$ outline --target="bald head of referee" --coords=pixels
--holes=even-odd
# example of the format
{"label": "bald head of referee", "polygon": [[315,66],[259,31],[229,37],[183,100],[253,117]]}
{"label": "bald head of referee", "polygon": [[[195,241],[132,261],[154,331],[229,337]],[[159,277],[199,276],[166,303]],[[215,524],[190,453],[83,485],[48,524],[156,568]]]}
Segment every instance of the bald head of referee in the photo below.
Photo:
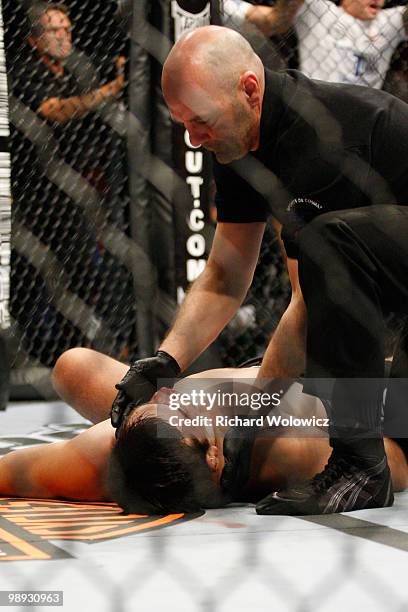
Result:
{"label": "bald head of referee", "polygon": [[164,65],[162,80],[163,93],[173,119],[177,122],[183,124],[189,133],[192,146],[202,146],[215,154],[218,162],[225,164],[245,156],[250,151],[257,150],[259,143],[259,130],[265,83],[264,68],[260,59],[242,36],[233,30],[216,26],[204,26],[184,35],[173,47]]}

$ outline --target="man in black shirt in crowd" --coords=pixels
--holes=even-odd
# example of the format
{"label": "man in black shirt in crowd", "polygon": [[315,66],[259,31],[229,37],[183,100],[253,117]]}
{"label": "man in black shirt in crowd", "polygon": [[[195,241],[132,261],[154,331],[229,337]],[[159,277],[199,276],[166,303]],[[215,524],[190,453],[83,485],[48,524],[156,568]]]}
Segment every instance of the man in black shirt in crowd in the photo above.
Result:
{"label": "man in black shirt in crowd", "polygon": [[292,299],[271,340],[258,375],[259,387],[272,378],[305,375],[304,390],[322,397],[330,418],[330,440],[333,451],[325,470],[306,484],[270,494],[256,506],[259,514],[319,514],[389,506],[393,503],[389,471],[384,451],[381,416],[384,387],[384,312],[394,309],[408,314],[408,290],[405,282],[408,272],[408,157],[408,106],[386,93],[359,87],[310,80],[294,70],[281,74],[265,71],[258,56],[240,35],[230,30],[211,26],[195,30],[179,40],[170,53],[163,70],[163,92],[172,117],[187,128],[192,145],[201,146],[214,153],[214,171],[217,187],[218,225],[206,269],[194,283],[172,327],[155,357],[137,361],[119,385],[119,393],[112,407],[112,423],[117,426],[125,416],[131,400],[141,401],[152,394],[158,379],[173,376],[184,370],[217,336],[241,304],[252,280],[267,216],[272,213],[280,230],[292,286]]}
{"label": "man in black shirt in crowd", "polygon": [[[122,91],[124,84],[124,57],[119,57],[116,64],[117,72],[116,78],[99,87],[94,69],[85,56],[72,46],[72,24],[66,6],[61,3],[36,2],[30,8],[28,14],[31,27],[31,32],[28,41],[35,53],[29,65],[24,68],[26,73],[31,70],[28,81],[31,85],[31,91],[25,93],[25,98],[32,108],[36,110],[46,119],[54,123],[63,124],[72,119],[77,119],[90,111],[95,110],[105,102],[116,98]],[[21,65],[16,71],[22,71]],[[25,86],[21,83],[20,90]]]}
{"label": "man in black shirt in crowd", "polygon": [[[125,197],[120,154],[123,148],[120,138],[98,114],[105,110],[107,117],[117,114],[117,107],[108,106],[120,96],[124,86],[124,57],[116,59],[117,76],[101,85],[98,74],[90,59],[74,45],[72,38],[72,21],[63,3],[33,2],[27,10],[28,33],[27,42],[23,44],[16,38],[10,46],[9,57],[13,56],[8,70],[12,124],[11,153],[12,159],[13,224],[27,229],[52,250],[70,279],[70,290],[92,306],[96,303],[108,256],[103,252],[95,234],[94,214],[90,219],[83,213],[90,200],[87,186],[92,186],[110,218],[124,223],[118,199]],[[61,320],[61,314],[55,307],[54,296],[37,270],[29,265],[17,248],[12,250],[12,314],[27,335],[41,337],[41,341],[33,342],[35,356],[39,355],[43,363],[50,364],[55,354],[76,343],[82,344],[88,340],[70,321]],[[27,286],[23,278],[30,278],[31,299],[27,301]]]}

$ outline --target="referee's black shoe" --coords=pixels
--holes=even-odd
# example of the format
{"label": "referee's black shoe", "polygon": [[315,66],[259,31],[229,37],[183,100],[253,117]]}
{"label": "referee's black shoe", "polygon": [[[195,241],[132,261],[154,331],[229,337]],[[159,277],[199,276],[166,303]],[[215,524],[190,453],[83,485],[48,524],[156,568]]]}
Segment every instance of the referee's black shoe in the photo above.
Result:
{"label": "referee's black shoe", "polygon": [[372,508],[388,507],[392,505],[394,500],[390,472],[385,454],[382,440],[359,440],[358,451],[375,451],[370,453],[355,453],[354,445],[341,445],[337,440],[333,451],[324,470],[309,481],[269,495],[260,501],[255,508],[258,515],[311,515],[337,513]]}

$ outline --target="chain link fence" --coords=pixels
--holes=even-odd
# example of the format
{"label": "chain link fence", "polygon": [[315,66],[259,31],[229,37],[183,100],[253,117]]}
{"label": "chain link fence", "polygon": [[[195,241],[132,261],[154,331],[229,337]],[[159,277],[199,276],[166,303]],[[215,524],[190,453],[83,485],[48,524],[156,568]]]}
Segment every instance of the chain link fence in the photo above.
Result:
{"label": "chain link fence", "polygon": [[[354,83],[383,89],[408,102],[408,43],[404,40],[407,36],[404,27],[406,2],[385,2],[383,12],[372,22],[355,19],[341,8],[341,3],[328,0],[306,0],[302,3],[291,0],[226,0],[223,4],[223,19],[225,24],[239,31],[251,42],[266,66],[273,70],[296,69],[303,71],[308,77],[337,82]],[[266,232],[254,281],[244,306],[222,335],[221,353],[226,364],[233,365],[248,358],[262,354],[287,304],[290,291],[288,280],[282,267],[279,249],[273,227],[268,227]],[[391,314],[388,318],[388,355],[392,352],[393,343],[401,327],[399,319]]]}
{"label": "chain link fence", "polygon": [[[12,222],[11,311],[15,349],[14,372],[33,366],[51,367],[63,350],[76,345],[89,346],[123,359],[138,357],[138,350],[132,266],[138,271],[132,257],[129,224],[128,164],[126,154],[128,123],[126,85],[128,70],[130,4],[112,2],[79,2],[71,0],[63,5],[38,2],[4,0],[6,56],[10,95],[13,216]],[[268,66],[277,69],[300,68],[312,77],[321,65],[322,44],[341,8],[329,0],[305,1],[284,33],[275,31],[273,13],[284,3],[288,7],[294,3],[226,1],[220,6],[224,24],[240,29],[250,40]],[[289,289],[273,227],[268,227],[252,287],[242,308],[220,337],[218,348],[220,363],[231,366],[263,352],[288,300]],[[402,7],[394,3],[385,4],[382,46],[375,47],[375,31],[364,51],[358,32],[351,32],[349,43],[360,45],[350,79],[372,82],[406,99],[407,70],[407,44],[402,41]],[[332,63],[328,76],[333,80],[344,80],[340,68]],[[341,26],[335,37],[342,42],[346,34]],[[263,9],[263,21],[258,20],[257,9]],[[339,60],[340,43],[332,53]],[[161,324],[156,340],[165,332]]]}
{"label": "chain link fence", "polygon": [[77,345],[92,347],[119,358],[137,354],[137,343],[134,331],[135,315],[131,273],[129,269],[129,199],[127,183],[125,96],[126,86],[126,37],[115,18],[116,2],[68,2],[64,4],[4,1],[3,8],[5,27],[5,50],[9,84],[11,175],[13,204],[12,212],[11,298],[10,307],[15,345],[14,369],[38,366],[51,367],[64,350]]}
{"label": "chain link fence", "polygon": [[[63,351],[77,345],[92,347],[120,359],[136,358],[140,353],[136,330],[135,279],[140,287],[144,281],[136,278],[140,253],[133,244],[128,183],[130,171],[126,152],[129,124],[127,92],[129,46],[128,13],[131,3],[121,2],[122,26],[117,19],[118,4],[109,0],[69,0],[63,5],[53,5],[53,14],[42,5],[22,0],[3,0],[7,68],[9,77],[13,211],[12,215],[11,312],[15,345],[14,372],[52,366]],[[279,523],[240,523],[242,514],[235,510],[234,522],[225,524],[233,532],[221,558],[215,565],[212,544],[217,531],[200,526],[200,542],[177,537],[185,543],[171,545],[172,527],[169,535],[144,539],[144,546],[131,546],[120,553],[125,572],[117,580],[106,560],[112,553],[93,561],[90,555],[77,563],[76,590],[67,609],[77,608],[83,589],[86,606],[100,596],[100,609],[151,609],[150,583],[156,571],[163,595],[158,605],[205,611],[253,607],[252,593],[263,593],[268,606],[301,611],[336,609],[343,578],[362,578],[355,591],[365,590],[363,601],[369,609],[406,610],[406,597],[377,566],[371,568],[366,558],[351,538],[359,519],[340,516],[328,521],[312,518],[321,531],[301,529],[290,537],[287,520]],[[219,339],[217,348],[222,364],[231,366],[263,352],[289,300],[289,285],[274,228],[268,224],[253,284],[241,309]],[[299,33],[293,26],[285,33],[260,34],[234,1],[223,17],[227,24],[241,29],[249,37],[268,65],[277,68],[302,68]],[[406,44],[398,41],[380,85],[403,98],[406,85]],[[41,587],[45,566],[39,563],[37,572],[21,568],[9,567],[7,588]],[[176,296],[159,290],[157,299],[167,327],[174,312]],[[324,540],[321,559],[315,551],[307,587],[301,586],[296,571],[302,572],[317,539]],[[370,529],[371,545],[382,543],[384,527],[362,521],[361,531]],[[162,182],[151,158],[141,170],[159,189]],[[51,563],[47,573],[47,589],[61,580],[61,564]],[[145,51],[149,51],[168,34],[150,30]],[[393,547],[404,549],[403,532],[393,529],[389,537]],[[345,539],[326,540],[324,529],[342,531]],[[134,596],[130,607],[122,598],[130,590]],[[163,217],[170,227],[174,220],[168,209]],[[172,589],[182,602],[167,600]],[[323,2],[304,2],[309,11]],[[355,603],[354,590],[343,595]],[[265,525],[276,532],[265,537]],[[166,289],[175,283],[158,280]],[[214,513],[211,520],[222,521],[224,517]],[[388,571],[396,565],[390,554]],[[264,4],[271,11],[280,3]],[[327,12],[335,3],[324,2]],[[318,568],[319,580],[311,573]],[[207,218],[207,229],[214,224]],[[299,549],[303,555],[299,568]]]}
{"label": "chain link fence", "polygon": [[[93,347],[118,358],[126,359],[138,357],[134,280],[131,273],[138,274],[130,236],[127,146],[128,119],[126,82],[128,75],[130,3],[68,1],[63,5],[38,2],[4,0],[5,45],[10,97],[13,215],[10,313],[13,321],[14,373],[36,366],[52,367],[59,355],[66,349],[77,345]],[[300,68],[311,76],[319,76],[322,48],[340,8],[328,0],[305,1],[284,32],[277,31],[273,14],[284,3],[288,8],[294,2],[244,2],[240,0],[227,0],[220,5],[223,23],[243,31],[268,66],[275,69]],[[222,334],[218,343],[219,364],[233,365],[263,352],[288,301],[289,289],[274,231],[270,225],[267,230],[253,284],[242,309]],[[376,46],[375,31],[368,43],[361,40],[362,33],[350,32],[349,43],[360,45],[350,78],[361,82],[370,81],[407,100],[407,43],[403,42],[402,7],[394,2],[385,4],[381,45]],[[333,80],[345,80],[342,71],[332,63],[325,77]],[[337,62],[348,45],[339,43],[332,53]],[[336,37],[341,43],[347,35],[340,25]],[[158,342],[164,331],[162,322],[155,337]],[[166,213],[166,223],[174,223],[174,219]],[[175,300],[167,309],[174,313]],[[261,21],[257,13],[258,8],[263,11]]]}
{"label": "chain link fence", "polygon": [[272,334],[278,323],[280,318],[288,303],[290,295],[290,285],[277,236],[273,224],[268,222],[262,244],[258,264],[255,271],[253,282],[243,305],[239,310],[237,314],[221,335],[220,342],[220,351],[223,364],[229,366],[235,366],[249,359],[263,355]]}
{"label": "chain link fence", "polygon": [[224,0],[224,20],[227,25],[241,31],[257,49],[265,64],[272,69],[299,69],[309,77],[335,82],[353,83],[384,89],[406,101],[408,94],[408,50],[405,9],[407,4],[406,0],[385,0],[383,7],[378,3],[378,12],[374,20],[375,3],[369,6],[356,2],[354,7],[343,7],[341,0],[243,0]]}
{"label": "chain link fence", "polygon": [[[11,291],[10,311],[12,319],[13,370],[15,386],[27,381],[45,394],[49,372],[42,367],[51,368],[62,351],[74,346],[88,346],[125,360],[138,356],[135,303],[132,269],[138,270],[130,241],[128,170],[126,151],[129,120],[127,108],[127,82],[129,47],[129,8],[113,2],[82,3],[72,0],[64,4],[5,0],[3,4],[5,23],[5,49],[9,84],[11,173],[13,205],[12,216]],[[219,364],[231,365],[263,352],[271,332],[284,308],[280,281],[282,269],[274,234],[271,229],[267,234],[253,286],[244,306],[222,336],[218,346]],[[156,341],[165,331],[160,323]]]}

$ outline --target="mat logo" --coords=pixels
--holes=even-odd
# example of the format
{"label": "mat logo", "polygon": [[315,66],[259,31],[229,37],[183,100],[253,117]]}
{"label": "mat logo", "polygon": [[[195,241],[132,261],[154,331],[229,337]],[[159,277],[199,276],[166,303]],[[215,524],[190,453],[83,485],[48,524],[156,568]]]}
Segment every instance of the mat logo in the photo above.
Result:
{"label": "mat logo", "polygon": [[[151,516],[131,514],[126,516],[116,504],[104,502],[80,502],[72,501],[4,498],[0,498],[0,561],[47,560],[73,557],[63,547],[54,545],[51,540],[69,540],[90,544],[165,527],[195,518],[203,513],[191,515],[177,514]],[[86,423],[71,423],[67,424],[49,424],[31,434],[20,436],[0,436],[0,456],[18,448],[30,447],[52,442],[70,439],[90,426]]]}
{"label": "mat logo", "polygon": [[174,514],[159,516],[135,515],[137,514],[125,515],[116,504],[100,502],[85,503],[54,500],[37,500],[6,498],[0,500],[0,561],[35,560],[47,560],[73,557],[70,553],[52,543],[52,540],[67,540],[85,543],[95,543],[163,527],[199,516],[195,515]]}
{"label": "mat logo", "polygon": [[208,25],[210,24],[210,3],[208,3],[202,11],[196,14],[188,12],[180,7],[176,0],[172,0],[171,5],[171,14],[174,20],[175,33],[174,37],[176,41],[185,33],[196,28]]}
{"label": "mat logo", "polygon": [[38,430],[29,434],[19,435],[6,435],[0,436],[0,456],[17,449],[27,448],[50,442],[63,441],[72,438],[89,428],[91,424],[85,423],[57,424],[50,424],[42,427]]}

